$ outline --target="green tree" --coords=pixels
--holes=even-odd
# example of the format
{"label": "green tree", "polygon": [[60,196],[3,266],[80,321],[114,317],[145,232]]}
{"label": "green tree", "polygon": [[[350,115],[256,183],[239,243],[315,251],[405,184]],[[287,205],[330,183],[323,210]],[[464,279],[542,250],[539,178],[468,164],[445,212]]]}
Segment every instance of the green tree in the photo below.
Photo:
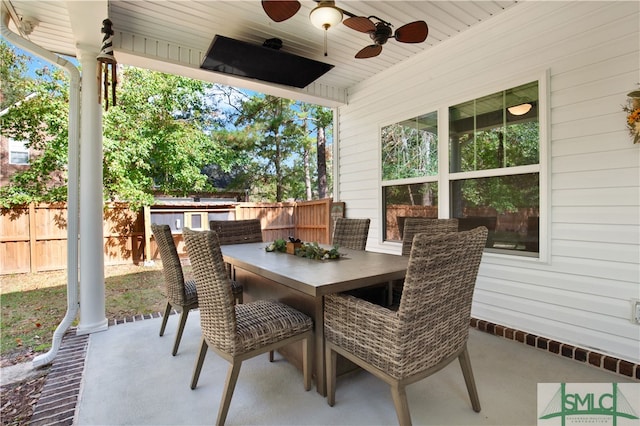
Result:
{"label": "green tree", "polygon": [[264,197],[280,203],[285,197],[285,186],[288,178],[291,174],[287,164],[292,160],[293,152],[299,152],[300,140],[303,134],[297,121],[293,108],[294,101],[267,95],[256,95],[241,103],[241,112],[236,121],[236,125],[243,126],[248,139],[253,140],[253,158],[260,167],[255,169],[254,184],[259,184]]}
{"label": "green tree", "polygon": [[248,189],[256,168],[251,156],[253,147],[253,141],[245,132],[232,130],[225,128],[213,131],[211,136],[214,146],[216,147],[217,161],[209,164],[203,168],[203,173],[207,175],[209,183],[212,187],[233,191],[244,191]]}
{"label": "green tree", "polygon": [[16,54],[15,50],[3,41],[0,45],[2,87],[3,105],[7,105],[0,120],[0,130],[3,137],[17,141],[25,141],[25,145],[35,153],[30,159],[30,167],[13,175],[9,184],[0,188],[0,206],[5,207],[31,202],[52,202],[66,200],[66,170],[68,147],[68,104],[69,98],[68,79],[64,72],[56,67],[36,70],[34,79],[26,76],[28,58],[24,55]]}
{"label": "green tree", "polygon": [[2,84],[0,88],[0,111],[4,110],[9,107],[21,101],[31,93],[33,81],[31,78],[26,77],[29,59],[26,55],[18,53],[7,44],[4,40],[0,40],[0,80]]}
{"label": "green tree", "polygon": [[207,133],[210,128],[216,125],[214,108],[206,100],[206,91],[210,85],[201,81],[130,67],[124,67],[118,88],[118,103],[103,115],[104,135],[104,183],[106,196],[111,199],[122,199],[137,205],[147,204],[152,201],[152,191],[156,190],[177,195],[184,195],[194,191],[213,191],[206,175],[201,172],[207,164],[221,161],[221,155]]}
{"label": "green tree", "polygon": [[327,197],[327,193],[330,183],[328,179],[327,166],[327,140],[328,130],[331,126],[333,121],[333,112],[331,109],[315,105],[311,108],[311,116],[314,121],[316,132],[317,169],[318,198],[322,199]]}
{"label": "green tree", "polygon": [[246,188],[252,188],[252,193],[265,200],[280,201],[287,199],[312,199],[316,196],[325,198],[330,181],[327,175],[327,137],[333,118],[332,110],[321,106],[261,95],[254,95],[241,103],[237,108],[236,124],[238,137],[246,142],[245,148],[252,150],[250,164],[245,165],[248,178],[245,182]]}
{"label": "green tree", "polygon": [[[325,109],[271,96],[258,95],[250,96],[237,89],[126,66],[120,68],[117,90],[118,103],[103,114],[103,171],[105,199],[130,203],[135,208],[152,203],[154,190],[182,196],[195,191],[236,190],[253,190],[261,199],[279,201],[288,198],[310,198],[317,170],[311,160],[314,148],[311,135],[317,131],[317,145],[326,143],[326,129],[331,121]],[[0,45],[2,61],[2,99],[24,99],[31,92],[27,102],[13,102],[2,118],[2,136],[16,140],[25,140],[38,154],[30,159],[30,168],[13,176],[11,184],[0,189],[0,204],[5,207],[29,201],[62,201],[66,199],[66,179],[68,107],[68,83],[63,72],[46,68],[39,70],[33,80],[26,77],[27,58],[17,54],[7,43]],[[322,158],[320,181],[326,181],[326,158]],[[319,159],[327,152],[324,144]]]}
{"label": "green tree", "polygon": [[[462,151],[461,162],[463,170],[476,170],[511,167],[538,163],[539,159],[539,127],[538,120],[510,124],[506,126],[492,128],[477,132],[475,138],[471,135],[465,135],[461,140],[465,146]],[[469,207],[489,206],[496,209],[497,213],[514,212],[520,208],[537,205],[539,201],[538,188],[538,174],[523,174],[498,177],[466,180],[461,186],[463,196]]]}

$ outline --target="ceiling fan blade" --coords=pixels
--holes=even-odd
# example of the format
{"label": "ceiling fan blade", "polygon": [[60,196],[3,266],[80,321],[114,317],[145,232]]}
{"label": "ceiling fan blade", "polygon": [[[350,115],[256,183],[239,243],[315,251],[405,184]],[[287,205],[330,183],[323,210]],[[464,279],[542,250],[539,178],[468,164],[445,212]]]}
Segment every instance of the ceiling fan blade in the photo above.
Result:
{"label": "ceiling fan blade", "polygon": [[428,29],[427,25],[425,21],[416,21],[402,26],[397,29],[394,36],[397,41],[407,43],[420,43],[424,41],[427,37],[428,33]]}
{"label": "ceiling fan blade", "polygon": [[262,0],[262,6],[266,14],[275,22],[281,22],[292,17],[297,13],[301,6],[298,0]]}
{"label": "ceiling fan blade", "polygon": [[354,17],[349,17],[342,22],[348,27],[352,29],[357,31],[366,33],[375,31],[376,28],[374,23],[369,19],[365,17],[356,16]]}
{"label": "ceiling fan blade", "polygon": [[382,46],[380,45],[375,44],[367,46],[359,51],[355,56],[355,58],[362,59],[371,58],[379,55],[382,51]]}

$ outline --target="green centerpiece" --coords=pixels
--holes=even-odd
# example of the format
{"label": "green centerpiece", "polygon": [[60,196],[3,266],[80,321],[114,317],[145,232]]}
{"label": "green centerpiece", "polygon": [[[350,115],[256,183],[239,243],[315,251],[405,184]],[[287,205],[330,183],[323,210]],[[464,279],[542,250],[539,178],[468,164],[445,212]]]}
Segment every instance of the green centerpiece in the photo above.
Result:
{"label": "green centerpiece", "polygon": [[283,239],[277,239],[270,244],[264,249],[268,252],[280,252],[294,254],[298,256],[318,260],[337,259],[341,257],[341,253],[337,250],[339,249],[338,245],[334,245],[331,249],[326,249],[320,246],[317,242],[307,243],[303,243],[298,240],[289,242]]}
{"label": "green centerpiece", "polygon": [[287,243],[286,240],[282,239],[277,239],[266,247],[265,250],[268,252],[286,252],[286,247]]}

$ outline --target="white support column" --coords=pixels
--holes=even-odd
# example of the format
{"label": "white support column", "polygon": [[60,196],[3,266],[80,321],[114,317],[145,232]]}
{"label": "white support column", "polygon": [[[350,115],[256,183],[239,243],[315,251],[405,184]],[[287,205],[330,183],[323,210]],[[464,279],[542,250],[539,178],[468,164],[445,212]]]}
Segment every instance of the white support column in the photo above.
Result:
{"label": "white support column", "polygon": [[78,335],[107,330],[108,324],[105,313],[104,250],[103,225],[102,122],[102,110],[99,102],[98,85],[97,56],[99,52],[99,48],[78,48],[82,68],[80,138],[80,212],[79,219],[80,241],[80,321],[77,331]]}

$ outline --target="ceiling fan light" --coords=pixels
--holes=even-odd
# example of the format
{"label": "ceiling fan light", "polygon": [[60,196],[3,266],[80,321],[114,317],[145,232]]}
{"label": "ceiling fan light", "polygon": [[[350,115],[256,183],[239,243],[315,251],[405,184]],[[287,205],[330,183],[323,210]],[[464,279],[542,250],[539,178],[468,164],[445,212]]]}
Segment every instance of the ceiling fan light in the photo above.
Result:
{"label": "ceiling fan light", "polygon": [[530,103],[525,103],[517,105],[508,108],[509,113],[516,116],[520,116],[526,114],[531,110],[532,106]]}
{"label": "ceiling fan light", "polygon": [[320,4],[311,11],[309,17],[311,22],[315,27],[326,30],[331,27],[341,22],[343,18],[343,14],[341,10],[334,6],[332,2],[320,2]]}

